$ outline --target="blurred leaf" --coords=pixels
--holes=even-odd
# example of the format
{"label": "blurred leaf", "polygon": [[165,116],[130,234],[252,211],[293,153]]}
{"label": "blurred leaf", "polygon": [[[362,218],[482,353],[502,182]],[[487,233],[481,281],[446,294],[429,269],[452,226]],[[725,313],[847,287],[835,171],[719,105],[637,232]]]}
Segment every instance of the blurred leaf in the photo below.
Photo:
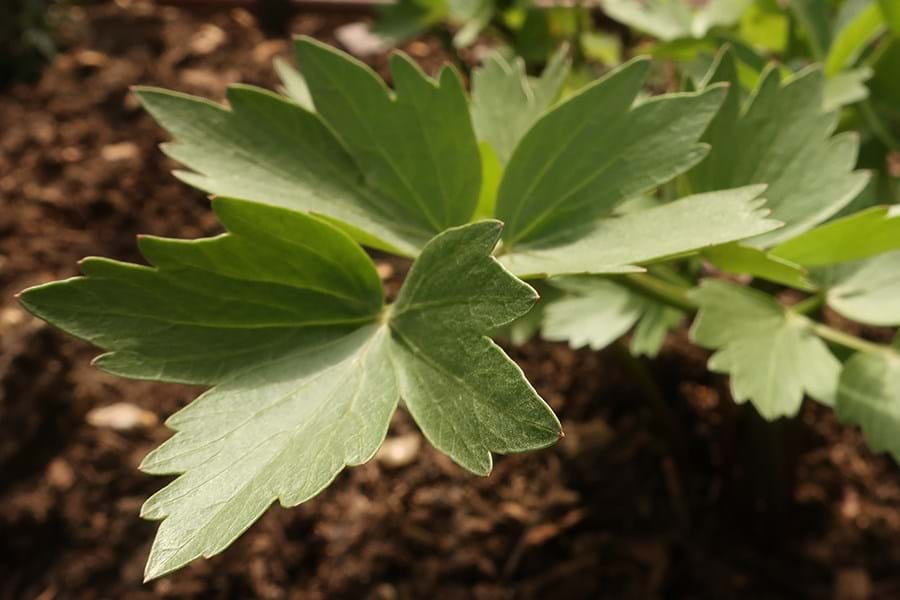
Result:
{"label": "blurred leaf", "polygon": [[768,183],[765,194],[774,219],[787,223],[785,227],[750,241],[749,246],[768,247],[795,236],[830,218],[853,200],[869,180],[869,172],[853,171],[859,144],[857,134],[847,133],[831,136],[837,125],[837,115],[821,110],[824,79],[820,70],[807,70],[782,83],[779,70],[773,66],[767,69],[748,103],[742,106],[733,55],[729,49],[721,53],[706,83],[726,81],[731,83],[726,100],[703,137],[713,147],[706,159],[690,171],[688,176],[692,191],[707,191],[757,183]]}
{"label": "blurred leaf", "polygon": [[807,278],[807,272],[799,265],[778,257],[759,249],[738,243],[731,243],[713,247],[703,251],[703,257],[721,270],[735,274],[745,274],[782,284],[798,289],[809,291],[816,290],[815,284]]}
{"label": "blurred leaf", "polygon": [[869,95],[869,90],[865,84],[873,75],[873,70],[867,66],[844,71],[826,80],[823,93],[823,108],[827,111],[832,111],[866,99]]}
{"label": "blurred leaf", "polygon": [[900,4],[895,0],[878,0],[882,14],[886,23],[896,37],[900,37]]}
{"label": "blurred leaf", "polygon": [[607,279],[598,277],[574,277],[551,280],[551,284],[565,290],[563,297],[546,306],[542,331],[542,338],[552,341],[566,341],[573,349],[588,346],[593,350],[601,350],[631,329],[643,313],[642,301],[627,289]]}
{"label": "blurred leaf", "polygon": [[449,17],[452,24],[459,28],[453,38],[454,45],[461,48],[468,47],[476,42],[480,33],[490,22],[494,15],[495,5],[495,0],[448,0],[449,10]]}
{"label": "blurred leaf", "polygon": [[885,31],[886,25],[878,2],[872,2],[856,15],[856,17],[837,33],[825,59],[825,73],[829,76],[835,76],[844,69],[853,66],[865,47]]}
{"label": "blurred leaf", "polygon": [[900,251],[894,251],[855,263],[844,264],[819,270],[815,273],[816,277],[827,290],[827,302],[829,306],[844,317],[862,323],[879,326],[891,326],[900,325],[900,304],[897,300],[900,296]]}
{"label": "blurred leaf", "polygon": [[842,423],[851,423],[861,426],[868,447],[877,452],[889,452],[895,460],[900,461],[900,354],[887,351],[876,353],[857,353],[848,360],[841,374],[835,408],[838,417]]}
{"label": "blurred leaf", "polygon": [[757,0],[741,16],[739,28],[739,37],[751,45],[772,52],[783,53],[787,46],[789,30],[789,24],[787,16],[774,0]]}
{"label": "blurred leaf", "polygon": [[796,19],[805,34],[812,54],[812,58],[818,61],[824,60],[831,44],[830,12],[832,3],[824,0],[788,0],[788,4]]}
{"label": "blurred leaf", "polygon": [[689,0],[602,0],[601,5],[605,13],[613,19],[665,41],[688,37],[701,38],[714,26],[726,26],[735,24],[753,0],[711,0],[701,3],[693,2]]}
{"label": "blurred leaf", "polygon": [[378,17],[372,29],[374,33],[397,45],[418,35],[441,21],[448,15],[449,9],[446,0],[397,0],[399,1],[382,5],[377,8]]}
{"label": "blurred leaf", "polygon": [[550,284],[564,290],[564,295],[546,306],[541,336],[550,341],[567,341],[572,348],[587,346],[594,350],[601,350],[635,327],[631,346],[633,355],[656,356],[668,332],[684,318],[683,313],[607,279],[598,277],[564,277],[550,280]]}
{"label": "blurred leaf", "polygon": [[563,51],[559,51],[551,60],[540,79],[530,81],[526,75],[524,61],[517,57],[510,63],[498,52],[492,52],[472,74],[472,119],[478,140],[489,143],[501,165],[506,165],[522,137],[559,97],[563,83],[569,70],[569,62]]}
{"label": "blurred leaf", "polygon": [[827,405],[833,405],[841,364],[831,353],[823,341],[816,336],[809,320],[784,308],[768,295],[752,289],[718,280],[707,279],[691,294],[700,307],[691,330],[691,337],[699,345],[716,350],[708,362],[708,369],[729,375],[733,399],[738,403],[750,401],[764,418],[770,420],[797,415],[805,393]]}
{"label": "blurred leaf", "polygon": [[586,31],[581,33],[579,40],[583,52],[586,57],[603,65],[610,66],[616,66],[622,62],[622,40],[616,35],[600,31]]}
{"label": "blurred leaf", "polygon": [[850,261],[858,260],[900,248],[900,207],[878,206],[825,224],[782,243],[771,250],[771,255],[808,267],[815,267]]}
{"label": "blurred leaf", "polygon": [[502,174],[503,168],[496,156],[496,154],[490,145],[483,141],[479,146],[480,147],[482,167],[482,186],[473,220],[483,219],[492,217],[495,211],[496,196]]}
{"label": "blurred leaf", "polygon": [[303,108],[311,112],[315,112],[315,108],[307,85],[305,79],[300,72],[284,59],[277,57],[274,62],[275,69],[283,85],[283,93],[294,101]]}

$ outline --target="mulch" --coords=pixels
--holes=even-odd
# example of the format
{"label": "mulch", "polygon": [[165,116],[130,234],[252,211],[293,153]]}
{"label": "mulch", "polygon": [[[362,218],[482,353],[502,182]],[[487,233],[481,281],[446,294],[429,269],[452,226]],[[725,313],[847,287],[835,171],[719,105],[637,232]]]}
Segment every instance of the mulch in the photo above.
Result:
{"label": "mulch", "polygon": [[[156,525],[138,518],[140,503],[166,482],[136,470],[142,457],[171,434],[161,422],[199,392],[193,388],[116,379],[89,366],[97,351],[34,320],[19,308],[12,294],[27,286],[77,274],[76,260],[92,254],[137,261],[136,233],[195,238],[219,231],[205,197],[175,180],[169,172],[175,165],[157,150],[166,135],[142,112],[128,87],[135,84],[160,85],[221,100],[229,82],[275,85],[271,58],[290,54],[287,39],[263,35],[253,15],[243,10],[198,15],[137,0],[119,0],[73,10],[62,31],[65,48],[35,83],[13,85],[0,93],[0,598],[368,598],[389,600],[404,598],[900,598],[900,471],[891,460],[868,452],[857,431],[840,426],[827,410],[808,404],[797,422],[767,427],[729,398],[726,382],[704,370],[706,354],[689,345],[684,330],[671,337],[657,362],[641,363],[658,385],[646,389],[618,348],[596,353],[539,341],[509,351],[562,419],[567,436],[552,450],[499,458],[489,479],[470,476],[427,445],[406,415],[397,414],[389,434],[388,449],[367,465],[347,471],[319,497],[294,509],[273,508],[225,553],[145,585],[140,578]],[[334,29],[356,16],[301,14],[289,29],[334,42]],[[436,39],[408,43],[406,50],[432,73],[445,58]],[[141,416],[127,427],[103,417],[103,409],[123,405]],[[389,284],[395,286],[404,264],[378,257]],[[366,59],[384,73],[385,55]]]}

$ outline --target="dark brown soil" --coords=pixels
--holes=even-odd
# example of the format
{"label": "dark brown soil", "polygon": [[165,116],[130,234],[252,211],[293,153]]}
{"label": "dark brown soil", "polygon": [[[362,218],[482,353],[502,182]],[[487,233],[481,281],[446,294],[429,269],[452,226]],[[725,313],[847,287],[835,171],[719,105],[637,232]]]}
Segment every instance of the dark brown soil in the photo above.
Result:
{"label": "dark brown soil", "polygon": [[[405,458],[386,457],[347,472],[319,498],[292,510],[274,508],[226,553],[144,586],[140,577],[155,525],[137,518],[142,501],[166,481],[137,472],[141,457],[169,435],[161,421],[196,395],[196,389],[115,379],[88,366],[96,351],[33,320],[18,307],[12,293],[32,284],[76,274],[76,260],[90,254],[137,260],[134,237],[138,233],[191,237],[218,230],[205,198],[168,175],[173,166],[155,147],[165,137],[128,94],[130,84],[155,84],[221,99],[227,82],[275,83],[270,58],[289,51],[285,39],[265,39],[251,14],[241,11],[200,16],[129,0],[76,11],[64,34],[70,45],[35,84],[8,88],[0,101],[0,598],[442,598],[900,598],[900,471],[891,460],[867,452],[857,432],[839,426],[829,412],[809,405],[795,425],[766,427],[731,402],[723,382],[704,371],[705,354],[690,348],[683,333],[671,339],[659,360],[648,366],[659,390],[642,387],[620,351],[593,353],[537,342],[511,352],[560,415],[568,435],[554,449],[499,459],[491,478],[470,477],[421,441],[421,451]],[[139,426],[125,431],[96,422],[95,409],[122,402],[146,411]],[[347,17],[300,15],[291,29],[329,40]],[[438,43],[428,39],[406,48],[430,70],[442,61]],[[388,439],[414,444],[420,440],[408,417],[398,415]]]}

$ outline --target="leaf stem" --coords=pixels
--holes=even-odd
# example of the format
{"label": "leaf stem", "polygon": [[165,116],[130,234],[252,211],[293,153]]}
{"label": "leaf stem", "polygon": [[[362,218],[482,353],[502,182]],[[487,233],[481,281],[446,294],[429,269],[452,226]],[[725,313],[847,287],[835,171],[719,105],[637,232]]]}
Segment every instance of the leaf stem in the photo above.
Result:
{"label": "leaf stem", "polygon": [[[666,304],[689,313],[695,313],[699,308],[696,302],[692,300],[688,294],[689,289],[663,280],[646,273],[620,275],[617,280],[626,286]],[[890,346],[868,341],[809,318],[813,330],[819,337],[831,343],[854,351],[867,352],[881,352],[890,350]],[[824,301],[824,296],[819,293],[798,303],[789,309],[796,313],[804,315],[818,308]]]}
{"label": "leaf stem", "polygon": [[668,305],[687,312],[692,313],[697,311],[698,305],[688,295],[689,288],[677,285],[645,273],[627,274],[620,277],[619,281],[630,288],[643,293]]}
{"label": "leaf stem", "polygon": [[804,299],[789,307],[792,312],[803,315],[808,315],[816,311],[823,305],[825,298],[824,294],[818,293]]}
{"label": "leaf stem", "polygon": [[861,352],[878,353],[890,350],[889,346],[871,342],[821,323],[811,320],[813,331],[821,338],[834,344],[853,350]]}

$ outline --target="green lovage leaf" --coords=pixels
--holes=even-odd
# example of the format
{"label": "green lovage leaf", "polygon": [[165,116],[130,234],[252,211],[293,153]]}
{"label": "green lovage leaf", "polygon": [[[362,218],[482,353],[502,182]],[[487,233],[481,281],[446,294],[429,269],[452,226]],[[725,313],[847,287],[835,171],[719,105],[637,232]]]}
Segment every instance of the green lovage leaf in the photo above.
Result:
{"label": "green lovage leaf", "polygon": [[665,41],[683,38],[702,38],[713,26],[727,26],[737,23],[744,11],[752,4],[752,0],[708,0],[704,2],[697,2],[690,0],[602,0],[603,11],[613,19]]}
{"label": "green lovage leaf", "polygon": [[497,0],[398,0],[377,7],[378,18],[373,28],[374,32],[395,45],[410,39],[443,22],[458,28],[453,38],[454,45],[458,47],[466,47],[477,41],[478,35],[491,20],[497,7]]}
{"label": "green lovage leaf", "polygon": [[558,441],[561,427],[552,412],[531,387],[520,370],[486,334],[513,321],[527,312],[537,300],[537,294],[531,287],[512,276],[490,254],[499,239],[501,226],[497,221],[484,221],[448,231],[432,240],[414,265],[390,314],[392,337],[391,353],[405,405],[431,443],[472,472],[486,475],[491,469],[491,452],[508,453],[544,447]]}
{"label": "green lovage leaf", "polygon": [[814,271],[814,276],[826,291],[826,301],[828,306],[846,318],[862,323],[879,326],[895,326],[900,324],[900,251],[892,251],[866,260],[838,265]]}
{"label": "green lovage leaf", "polygon": [[447,0],[400,0],[394,2],[377,7],[377,19],[373,27],[373,32],[395,45],[418,35],[447,17]]}
{"label": "green lovage leaf", "polygon": [[291,99],[309,112],[315,112],[315,108],[305,79],[301,73],[285,60],[279,57],[275,59],[273,65],[282,83],[281,93]]}
{"label": "green lovage leaf", "polygon": [[390,62],[396,93],[392,93],[371,69],[345,54],[312,39],[301,37],[296,42],[297,57],[318,112],[337,134],[361,169],[365,182],[377,191],[383,200],[392,204],[396,217],[419,231],[435,234],[447,228],[468,222],[475,210],[480,190],[481,168],[480,155],[469,112],[468,101],[460,76],[452,67],[444,66],[436,82],[429,78],[406,55],[394,54]]}
{"label": "green lovage leaf", "polygon": [[[767,251],[739,243],[726,244],[703,251],[703,256],[718,268],[731,273],[750,275],[806,291],[818,290],[819,283],[810,278],[807,269],[862,259],[900,248],[900,213],[895,207],[877,206],[821,225],[787,240]],[[835,291],[832,297],[840,304],[840,297],[858,295],[861,278],[841,291]],[[854,265],[849,268],[840,268],[835,272],[845,277],[858,270],[860,265]],[[839,275],[829,275],[819,272],[817,278],[835,285],[834,279]],[[864,276],[871,276],[874,271],[867,271]],[[866,285],[870,288],[878,286]]]}
{"label": "green lovage leaf", "polygon": [[832,34],[831,29],[831,4],[817,0],[788,0],[788,5],[804,36],[814,60],[823,61],[831,43]]}
{"label": "green lovage leaf", "polygon": [[870,173],[853,170],[859,145],[858,136],[851,132],[832,135],[837,125],[837,113],[821,110],[824,79],[820,70],[808,69],[782,83],[779,68],[771,66],[765,70],[756,89],[747,103],[742,106],[733,51],[725,49],[717,57],[706,83],[731,82],[728,97],[702,138],[713,146],[708,157],[689,173],[689,183],[693,192],[709,191],[757,183],[768,183],[766,195],[774,219],[784,222],[786,226],[748,242],[755,247],[765,248],[789,239],[827,220],[855,198],[866,184]]}
{"label": "green lovage leaf", "polygon": [[507,250],[578,237],[598,219],[611,213],[624,200],[653,188],[695,165],[709,149],[697,141],[718,109],[726,93],[724,87],[713,87],[703,92],[659,96],[634,104],[646,76],[649,60],[634,59],[586,87],[541,117],[519,142],[507,166],[498,191],[496,216],[505,223],[503,243]]}
{"label": "green lovage leaf", "polygon": [[879,2],[874,1],[862,5],[858,11],[835,35],[824,62],[824,69],[827,76],[835,76],[848,67],[853,66],[864,49],[886,30],[887,26]]}
{"label": "green lovage leaf", "polygon": [[587,234],[572,241],[564,239],[557,245],[547,240],[546,245],[522,246],[498,257],[505,266],[520,277],[530,278],[583,273],[621,273],[644,271],[639,265],[686,255],[702,249],[767,232],[780,226],[779,222],[767,218],[769,211],[763,207],[765,200],[759,197],[766,186],[756,186],[695,195],[656,207],[598,220]]}
{"label": "green lovage leaf", "polygon": [[808,267],[816,267],[851,261],[859,260],[900,248],[900,206],[877,206],[827,223],[784,242],[771,250],[771,255]]}
{"label": "green lovage leaf", "polygon": [[119,376],[197,384],[216,384],[228,373],[258,363],[265,363],[290,348],[343,335],[360,324],[375,321],[382,309],[382,287],[369,258],[352,240],[320,220],[280,208],[229,199],[214,200],[215,213],[230,233],[213,238],[190,241],[143,237],[139,246],[152,267],[88,257],[80,265],[85,276],[35,287],[22,294],[21,301],[32,313],[75,335],[109,351],[95,360],[98,366]]}
{"label": "green lovage leaf", "polygon": [[[470,220],[479,197],[481,170],[480,157],[462,84],[456,71],[445,67],[436,83],[405,57],[395,56],[391,62],[397,93],[392,93],[372,71],[351,57],[306,38],[297,40],[297,50],[309,96],[317,108],[317,115],[299,102],[250,86],[231,86],[227,92],[228,108],[186,95],[152,88],[137,88],[137,94],[148,111],[176,138],[163,147],[167,154],[191,170],[175,173],[184,181],[210,193],[319,214],[345,226],[356,239],[370,246],[414,256],[435,233]],[[299,96],[298,82],[290,88]]]}
{"label": "green lovage leaf", "polygon": [[97,361],[101,368],[129,377],[212,385],[211,389],[166,422],[177,433],[144,459],[142,470],[179,477],[145,502],[141,515],[161,522],[145,571],[148,579],[168,573],[201,556],[209,557],[225,549],[275,501],[290,507],[317,495],[345,468],[371,459],[384,439],[391,416],[401,397],[428,439],[465,468],[482,475],[491,471],[491,452],[516,452],[548,446],[561,436],[560,423],[513,363],[485,334],[525,314],[537,299],[534,290],[505,271],[489,254],[500,236],[500,223],[487,221],[445,231],[425,246],[394,306],[384,309],[380,282],[370,258],[343,232],[316,217],[250,202],[217,198],[213,205],[228,234],[194,241],[142,238],[140,247],[151,267],[92,258],[83,263],[84,276],[31,288],[21,295],[22,304],[36,315],[107,350]]}
{"label": "green lovage leaf", "polygon": [[691,295],[700,307],[691,330],[691,337],[696,344],[716,351],[709,360],[708,368],[712,371],[729,375],[732,394],[737,403],[751,402],[761,415],[768,420],[794,415],[799,411],[805,393],[828,406],[833,404],[840,372],[840,363],[831,353],[824,342],[815,334],[809,319],[790,311],[762,292],[719,280],[705,280]]}
{"label": "green lovage leaf", "polygon": [[685,317],[683,313],[608,279],[594,276],[570,276],[550,280],[551,284],[565,292],[563,296],[547,305],[541,333],[545,339],[553,341],[567,341],[572,348],[587,346],[596,351],[604,348],[633,328],[634,332],[631,341],[631,352],[636,355],[656,356],[667,333]]}
{"label": "green lovage leaf", "polygon": [[870,448],[877,452],[888,452],[900,462],[900,353],[886,349],[882,352],[861,352],[854,355],[847,361],[841,373],[835,407],[838,418],[844,423],[850,423],[859,425]]}
{"label": "green lovage leaf", "polygon": [[149,579],[168,573],[199,557],[209,557],[224,550],[277,500],[286,508],[304,502],[324,489],[344,467],[366,463],[382,444],[399,396],[388,352],[388,331],[376,325],[367,325],[344,336],[310,341],[267,361],[236,371],[166,422],[177,433],[145,458],[140,468],[149,473],[162,475],[177,474],[178,478],[146,501],[141,513],[144,518],[161,521],[144,574]]}
{"label": "green lovage leaf", "polygon": [[869,90],[866,83],[874,74],[873,69],[867,66],[843,71],[827,79],[823,89],[823,108],[827,111],[832,111],[862,101],[869,97]]}
{"label": "green lovage leaf", "polygon": [[816,284],[809,279],[806,269],[799,265],[773,255],[763,250],[737,242],[713,247],[703,251],[703,257],[716,267],[729,273],[750,275],[806,291],[816,291]]}
{"label": "green lovage leaf", "polygon": [[472,74],[472,117],[478,140],[490,145],[502,166],[507,163],[519,141],[545,111],[558,99],[570,66],[563,50],[557,52],[551,59],[539,80],[531,81],[526,74],[524,61],[517,57],[511,63],[498,52],[492,52]]}

